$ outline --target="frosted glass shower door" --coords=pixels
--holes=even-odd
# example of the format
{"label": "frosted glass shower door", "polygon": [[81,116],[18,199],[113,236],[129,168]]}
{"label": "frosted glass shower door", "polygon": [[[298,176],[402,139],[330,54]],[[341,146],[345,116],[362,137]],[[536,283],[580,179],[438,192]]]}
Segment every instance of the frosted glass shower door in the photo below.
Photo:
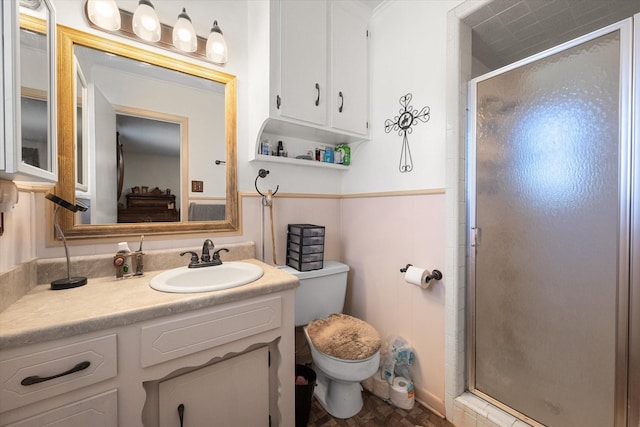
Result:
{"label": "frosted glass shower door", "polygon": [[469,150],[469,223],[472,230],[469,243],[470,367],[469,389],[473,392],[535,424],[555,427],[610,427],[623,425],[626,402],[626,353],[629,283],[629,158],[630,20],[470,82],[472,114]]}

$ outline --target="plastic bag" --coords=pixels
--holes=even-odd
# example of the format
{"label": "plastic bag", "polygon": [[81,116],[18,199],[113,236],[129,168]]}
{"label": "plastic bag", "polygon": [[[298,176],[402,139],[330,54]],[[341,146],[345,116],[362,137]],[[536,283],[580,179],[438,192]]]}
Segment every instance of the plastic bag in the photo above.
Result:
{"label": "plastic bag", "polygon": [[401,376],[411,381],[410,367],[414,359],[414,354],[413,350],[403,338],[398,336],[394,336],[386,342],[383,351],[381,375],[389,384],[393,383],[395,377]]}

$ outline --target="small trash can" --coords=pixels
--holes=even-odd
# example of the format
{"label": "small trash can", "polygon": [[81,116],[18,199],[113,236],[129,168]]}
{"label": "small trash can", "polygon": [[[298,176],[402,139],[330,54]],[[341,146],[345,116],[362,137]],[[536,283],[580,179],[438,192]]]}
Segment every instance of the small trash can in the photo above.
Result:
{"label": "small trash can", "polygon": [[[313,395],[316,383],[316,374],[314,370],[304,365],[296,364],[295,369],[296,382],[295,389],[295,427],[305,427],[307,426],[310,414]],[[299,384],[301,377],[306,380],[306,384]]]}

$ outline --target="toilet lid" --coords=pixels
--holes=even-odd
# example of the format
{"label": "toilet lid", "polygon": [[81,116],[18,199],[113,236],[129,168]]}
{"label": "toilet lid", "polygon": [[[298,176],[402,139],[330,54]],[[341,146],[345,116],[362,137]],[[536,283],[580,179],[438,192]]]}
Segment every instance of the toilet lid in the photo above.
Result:
{"label": "toilet lid", "polygon": [[307,333],[313,344],[319,351],[335,358],[349,360],[356,360],[365,359],[375,354],[381,348],[381,340],[379,334],[371,325],[357,318],[344,314],[332,314],[326,318],[315,320],[308,324],[307,329]]}

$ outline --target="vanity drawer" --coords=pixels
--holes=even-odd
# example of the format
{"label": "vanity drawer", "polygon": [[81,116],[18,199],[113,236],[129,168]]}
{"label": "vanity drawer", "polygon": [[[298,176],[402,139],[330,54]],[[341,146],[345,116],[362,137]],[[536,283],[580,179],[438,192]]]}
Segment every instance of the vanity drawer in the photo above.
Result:
{"label": "vanity drawer", "polygon": [[0,353],[0,413],[109,379],[117,375],[117,349],[116,334],[75,342],[68,340],[51,342],[45,349],[35,351],[31,348],[25,347],[18,350],[18,355],[8,351]]}
{"label": "vanity drawer", "polygon": [[117,394],[117,390],[110,390],[110,391],[75,402],[14,423],[8,424],[7,427],[36,427],[57,425],[70,426],[87,426],[118,427]]}
{"label": "vanity drawer", "polygon": [[213,308],[197,314],[189,314],[174,318],[168,321],[157,322],[141,328],[141,361],[142,367],[147,367],[254,335],[281,327],[281,297],[270,297],[259,301],[243,302],[232,305],[225,304],[222,308]]}

